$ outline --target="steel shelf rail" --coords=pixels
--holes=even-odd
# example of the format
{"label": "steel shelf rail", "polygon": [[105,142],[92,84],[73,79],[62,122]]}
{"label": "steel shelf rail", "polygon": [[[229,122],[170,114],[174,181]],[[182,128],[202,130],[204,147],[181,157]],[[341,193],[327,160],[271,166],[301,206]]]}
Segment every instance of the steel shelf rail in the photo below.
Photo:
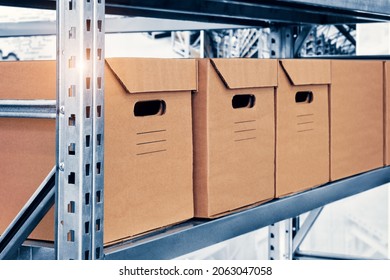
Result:
{"label": "steel shelf rail", "polygon": [[[122,259],[171,259],[188,253],[235,237],[299,215],[319,208],[331,203],[375,188],[390,182],[390,167],[385,167],[330,183],[307,191],[271,201],[256,207],[231,214],[227,216],[212,220],[195,219],[138,237],[104,248],[104,258],[108,260]],[[19,259],[54,259],[54,249],[52,244],[35,243],[30,241],[19,250]],[[304,237],[297,239],[296,250]]]}
{"label": "steel shelf rail", "polygon": [[[389,1],[385,0],[370,1],[360,0],[348,0],[344,1],[330,0],[246,0],[239,1],[235,0],[193,0],[183,1],[169,0],[165,1],[153,0],[106,0],[106,12],[110,14],[118,14],[123,15],[200,21],[261,26],[267,25],[271,22],[289,23],[296,24],[334,24],[367,22],[378,21],[389,21],[390,17],[389,13],[390,7]],[[5,0],[1,0],[0,5],[4,5],[35,8],[56,9],[56,0],[41,0],[33,1],[23,0],[19,1]]]}

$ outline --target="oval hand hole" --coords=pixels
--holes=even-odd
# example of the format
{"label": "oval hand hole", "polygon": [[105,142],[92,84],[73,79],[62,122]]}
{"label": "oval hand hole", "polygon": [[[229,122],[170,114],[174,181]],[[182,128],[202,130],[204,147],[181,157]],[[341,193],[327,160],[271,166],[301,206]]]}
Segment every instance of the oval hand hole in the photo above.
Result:
{"label": "oval hand hole", "polygon": [[240,94],[242,95],[237,95],[233,96],[232,102],[232,106],[234,109],[245,108],[251,108],[254,106],[255,102],[255,96],[250,94]]}
{"label": "oval hand hole", "polygon": [[166,105],[165,101],[161,100],[152,100],[148,101],[141,101],[137,102],[134,106],[134,116],[139,117],[150,116],[157,115],[161,115],[165,114],[166,109]]}
{"label": "oval hand hole", "polygon": [[311,103],[313,100],[313,92],[309,91],[301,91],[296,93],[295,98],[296,103]]}

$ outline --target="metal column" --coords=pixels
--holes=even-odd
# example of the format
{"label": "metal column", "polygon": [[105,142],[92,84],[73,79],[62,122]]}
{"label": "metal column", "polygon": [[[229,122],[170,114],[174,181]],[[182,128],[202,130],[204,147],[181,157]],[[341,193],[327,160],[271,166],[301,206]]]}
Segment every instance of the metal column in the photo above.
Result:
{"label": "metal column", "polygon": [[56,221],[56,259],[100,259],[103,254],[103,138],[104,114],[103,102],[104,94],[104,32],[105,0],[65,0],[57,2],[57,158]]}

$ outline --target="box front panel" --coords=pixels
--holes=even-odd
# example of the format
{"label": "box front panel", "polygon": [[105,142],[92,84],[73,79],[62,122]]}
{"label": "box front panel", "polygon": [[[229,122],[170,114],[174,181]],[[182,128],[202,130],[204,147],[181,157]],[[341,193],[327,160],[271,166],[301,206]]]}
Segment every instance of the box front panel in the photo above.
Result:
{"label": "box front panel", "polygon": [[181,221],[192,217],[193,213],[192,180],[192,143],[191,120],[191,92],[126,94],[116,82],[106,89],[105,180],[105,243],[110,242]]}
{"label": "box front panel", "polygon": [[209,207],[210,216],[216,215],[243,207],[251,204],[270,199],[274,197],[274,88],[254,89],[241,89],[231,90],[227,89],[214,70],[210,72],[208,99],[208,111],[209,159],[208,165],[209,175],[208,181]]}
{"label": "box front panel", "polygon": [[383,64],[379,61],[332,61],[332,82],[330,99],[331,125],[331,179],[336,180],[376,168],[383,166],[383,149],[384,145],[383,128]]}
{"label": "box front panel", "polygon": [[316,85],[292,86],[283,71],[279,70],[279,83],[276,96],[277,103],[277,129],[276,133],[277,137],[276,162],[276,196],[281,196],[311,188],[329,181],[329,132],[328,109],[328,85]]}

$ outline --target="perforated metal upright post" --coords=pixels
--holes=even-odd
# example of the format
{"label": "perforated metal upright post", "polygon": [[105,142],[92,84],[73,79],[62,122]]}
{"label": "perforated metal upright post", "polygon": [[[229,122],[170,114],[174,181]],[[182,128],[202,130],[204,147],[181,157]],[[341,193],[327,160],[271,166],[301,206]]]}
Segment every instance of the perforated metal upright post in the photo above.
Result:
{"label": "perforated metal upright post", "polygon": [[56,259],[100,259],[103,254],[103,146],[104,109],[103,105],[104,95],[104,27],[105,5],[104,0],[62,0],[57,2],[57,152],[56,227]]}

